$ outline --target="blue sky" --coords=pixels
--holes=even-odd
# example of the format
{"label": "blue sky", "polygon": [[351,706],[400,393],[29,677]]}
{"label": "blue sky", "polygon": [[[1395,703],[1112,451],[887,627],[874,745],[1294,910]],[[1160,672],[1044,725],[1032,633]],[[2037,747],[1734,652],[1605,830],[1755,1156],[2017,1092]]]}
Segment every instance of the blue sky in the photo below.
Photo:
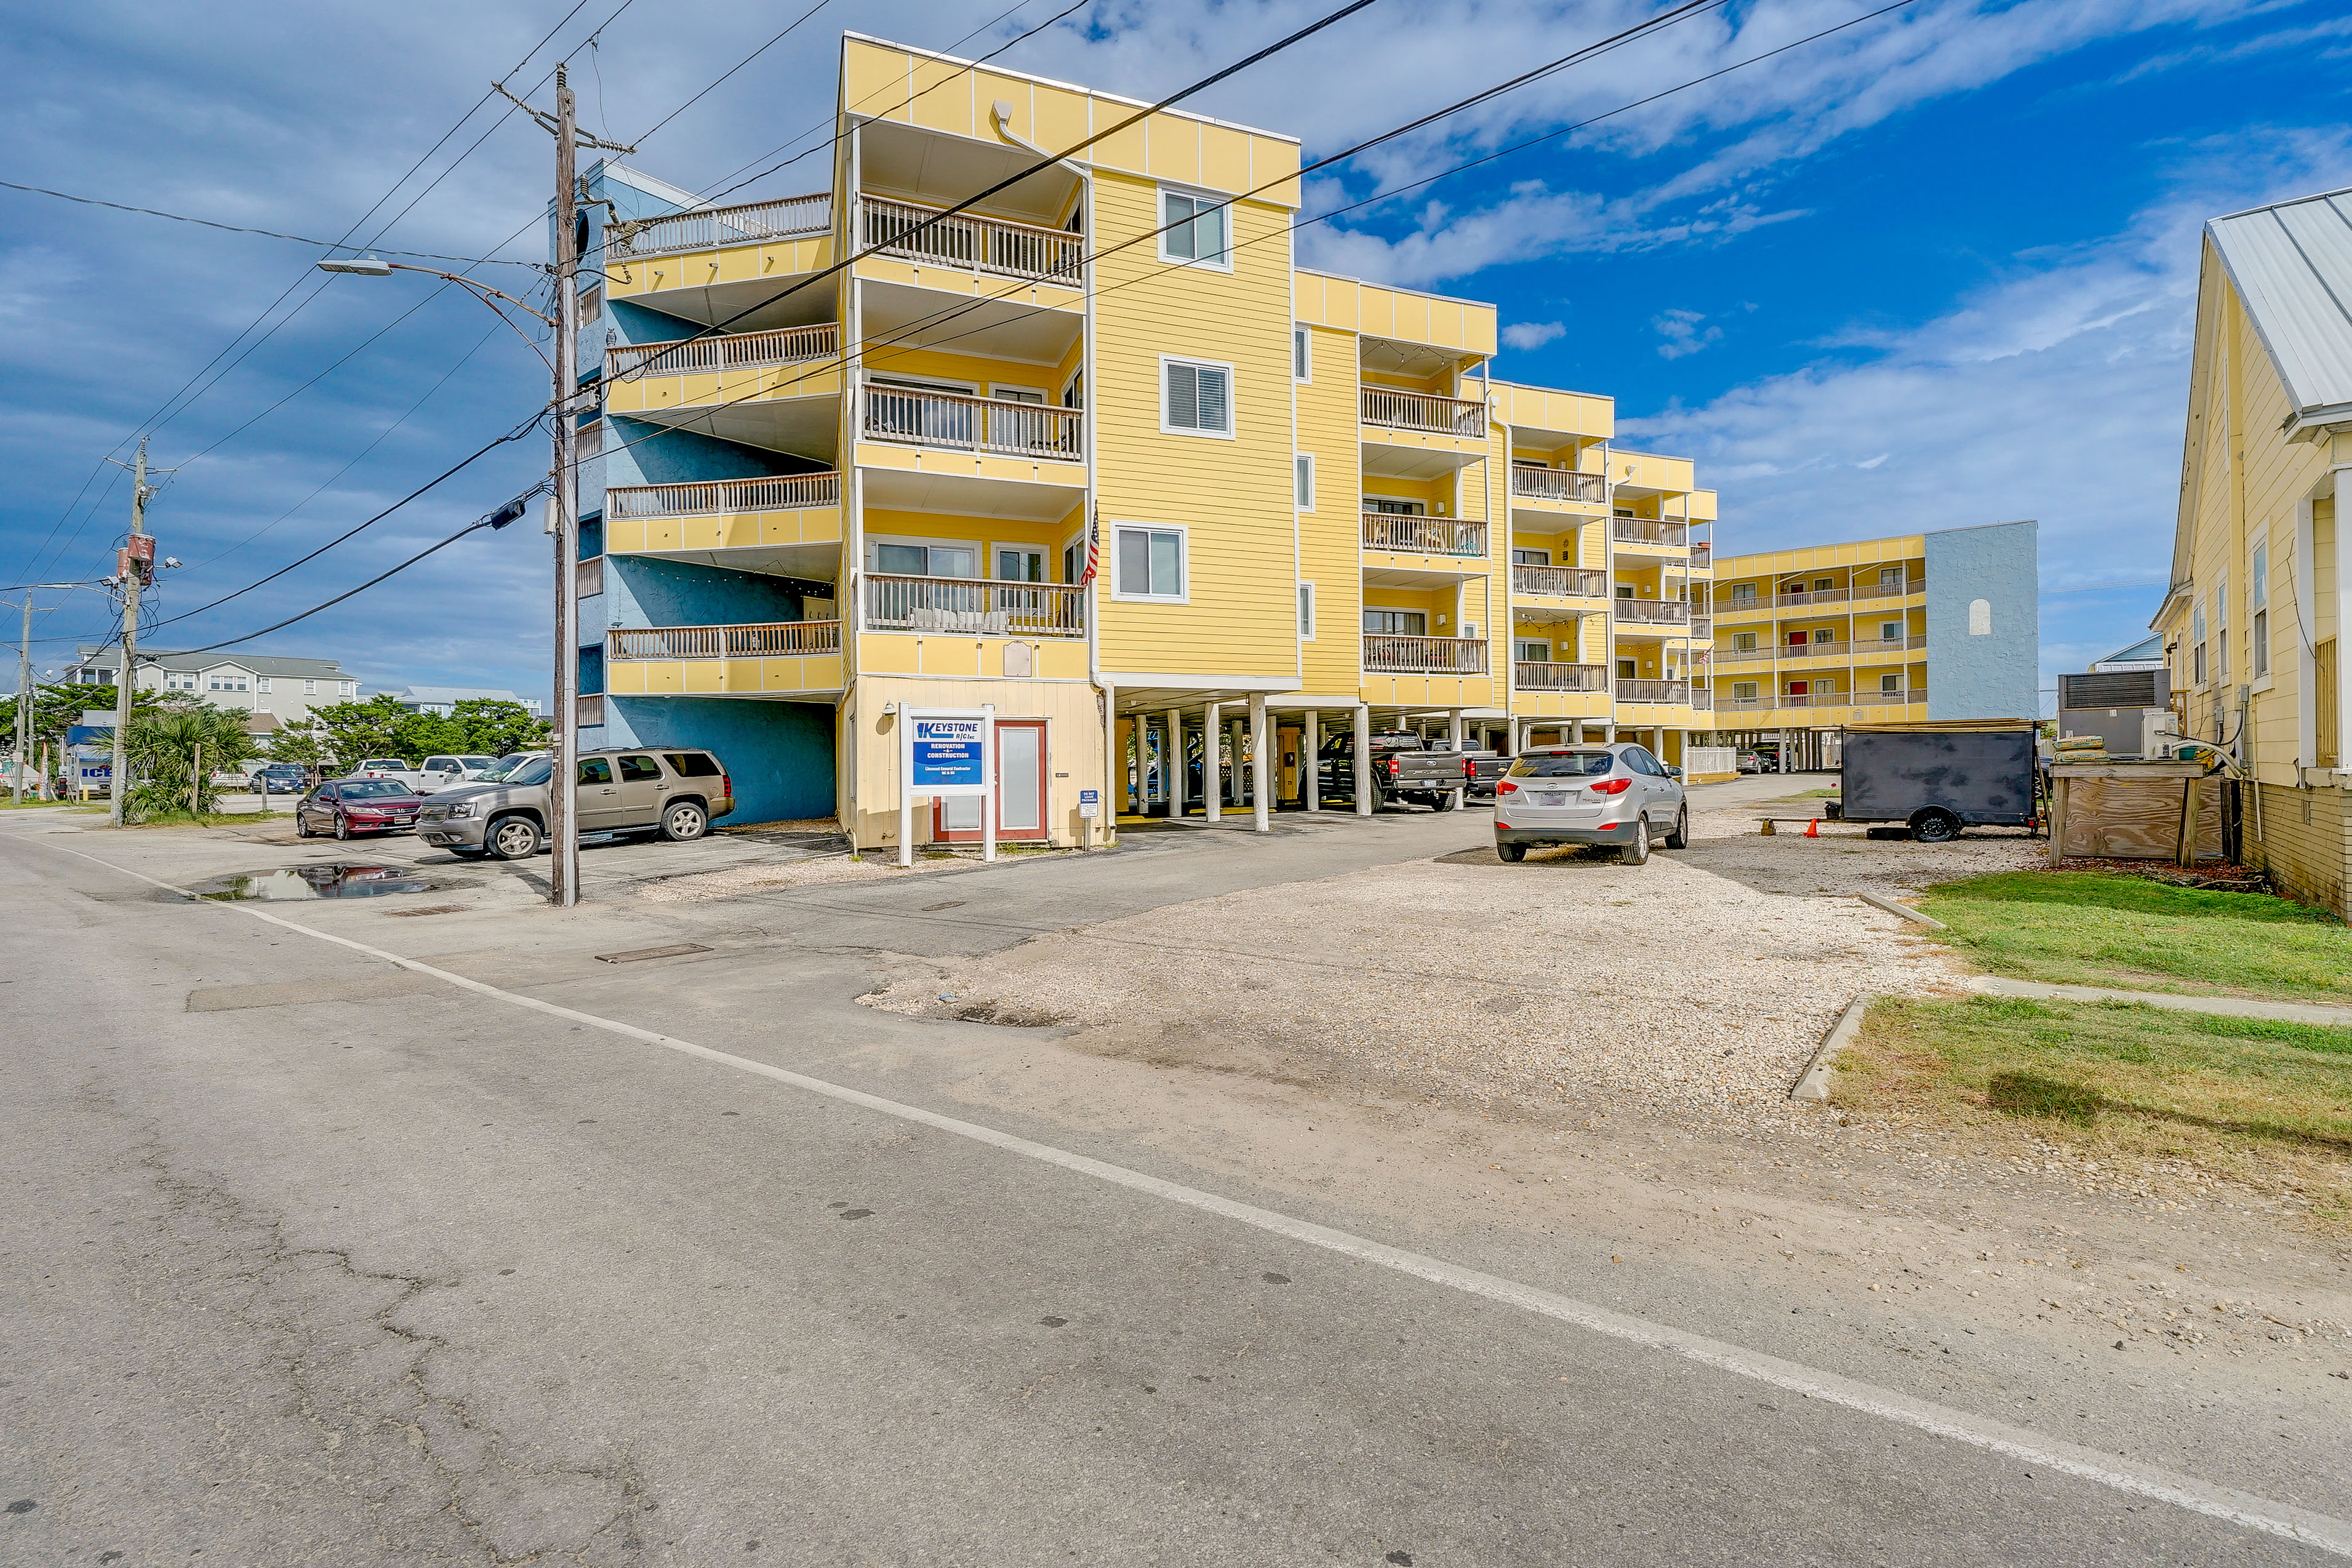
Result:
{"label": "blue sky", "polygon": [[[1498,374],[1615,395],[1625,443],[1694,455],[1722,498],[1721,552],[2037,516],[2042,524],[2044,676],[2137,639],[2161,591],[2173,519],[2200,222],[2216,213],[2352,182],[2352,17],[2322,0],[1917,0],[1896,12],[1303,234],[1302,258],[1338,270],[1498,302],[1509,341]],[[541,405],[541,363],[479,305],[415,277],[324,279],[304,247],[0,191],[0,351],[6,362],[0,564],[6,582],[102,576],[126,524],[128,480],[106,464],[143,428],[170,476],[149,525],[184,568],[163,574],[161,614],[178,616],[276,569],[392,502]],[[456,6],[89,5],[11,10],[0,27],[17,88],[0,111],[14,154],[2,179],[299,236],[375,235],[390,249],[486,257],[539,211],[551,176],[543,133],[479,100],[567,11],[569,4]],[[1382,2],[1211,93],[1198,108],[1305,137],[1310,157],[1413,117],[1654,13],[1657,5]],[[341,607],[249,645],[257,652],[338,657],[367,680],[548,689],[549,556],[535,528],[477,536]],[[1310,184],[1312,212],[1378,196],[1484,153],[1607,112],[1874,10],[1882,0],[1739,0],[1398,142]],[[984,52],[1062,6],[901,3],[835,4],[656,132],[631,163],[698,190],[828,115],[839,29]],[[590,0],[518,76],[521,87],[568,55],[587,122],[630,141],[803,10]],[[1282,35],[1328,5],[1100,0],[1013,47],[1003,64],[1152,98]],[[484,512],[544,470],[542,445],[513,444],[309,566],[151,636],[168,647],[236,637],[344,591]],[[48,668],[109,618],[100,594],[47,595],[35,664]],[[815,158],[734,198],[801,190]],[[534,274],[491,261],[471,270],[520,293]],[[536,230],[495,254],[534,260]]]}

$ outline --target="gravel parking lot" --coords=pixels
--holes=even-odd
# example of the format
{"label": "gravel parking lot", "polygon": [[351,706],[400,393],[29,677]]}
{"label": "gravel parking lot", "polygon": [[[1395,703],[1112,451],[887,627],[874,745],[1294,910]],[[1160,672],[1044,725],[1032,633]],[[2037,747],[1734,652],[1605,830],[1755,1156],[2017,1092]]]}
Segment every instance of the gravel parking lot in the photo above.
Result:
{"label": "gravel parking lot", "polygon": [[1820,837],[1759,835],[1755,805],[1695,811],[1692,847],[1632,868],[1597,852],[1540,852],[1507,866],[1486,847],[1324,879],[1227,894],[1039,938],[1002,953],[952,966],[940,979],[901,979],[866,1002],[906,1014],[1071,1028],[1066,1043],[1100,1053],[1259,1076],[1372,1100],[1466,1099],[1490,1110],[1623,1103],[1696,1124],[1785,1119],[1786,1090],[1838,1012],[1857,991],[1948,991],[1958,971],[1904,921],[1845,895],[1860,888],[1894,896],[1935,880],[2033,863],[2041,842],[2020,836],[1972,837],[1942,847],[1866,839],[1860,829],[1825,824]]}

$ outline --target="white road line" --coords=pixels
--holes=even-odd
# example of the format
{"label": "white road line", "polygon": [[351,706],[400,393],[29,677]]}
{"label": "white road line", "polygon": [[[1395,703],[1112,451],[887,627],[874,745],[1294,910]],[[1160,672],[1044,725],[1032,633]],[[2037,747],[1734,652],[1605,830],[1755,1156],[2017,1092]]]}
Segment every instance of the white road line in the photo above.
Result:
{"label": "white road line", "polygon": [[[1798,1394],[2207,1516],[2352,1558],[2352,1522],[2099,1451],[1529,1286],[888,1099],[509,991],[236,902],[219,906],[503,1002],[940,1131],[1357,1259]],[[185,889],[67,847],[42,845],[202,903]]]}

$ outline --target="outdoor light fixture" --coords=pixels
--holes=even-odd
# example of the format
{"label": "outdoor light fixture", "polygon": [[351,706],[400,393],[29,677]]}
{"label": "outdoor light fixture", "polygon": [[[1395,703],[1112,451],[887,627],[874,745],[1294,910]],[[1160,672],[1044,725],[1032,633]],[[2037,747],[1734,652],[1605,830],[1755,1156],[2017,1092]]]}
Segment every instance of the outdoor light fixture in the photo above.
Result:
{"label": "outdoor light fixture", "polygon": [[347,273],[372,276],[387,276],[393,268],[392,264],[372,257],[354,258],[328,258],[317,262],[318,269],[336,273]]}

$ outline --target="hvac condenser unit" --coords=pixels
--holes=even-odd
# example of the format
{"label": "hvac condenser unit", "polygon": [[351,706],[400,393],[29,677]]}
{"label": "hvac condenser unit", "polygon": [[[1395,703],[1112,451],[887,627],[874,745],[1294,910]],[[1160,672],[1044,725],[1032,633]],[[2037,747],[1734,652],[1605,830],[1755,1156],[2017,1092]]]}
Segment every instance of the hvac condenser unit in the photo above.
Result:
{"label": "hvac condenser unit", "polygon": [[2161,668],[2060,675],[2059,736],[2101,736],[2110,755],[2137,756],[2144,754],[2150,719],[2169,713],[2168,672]]}

